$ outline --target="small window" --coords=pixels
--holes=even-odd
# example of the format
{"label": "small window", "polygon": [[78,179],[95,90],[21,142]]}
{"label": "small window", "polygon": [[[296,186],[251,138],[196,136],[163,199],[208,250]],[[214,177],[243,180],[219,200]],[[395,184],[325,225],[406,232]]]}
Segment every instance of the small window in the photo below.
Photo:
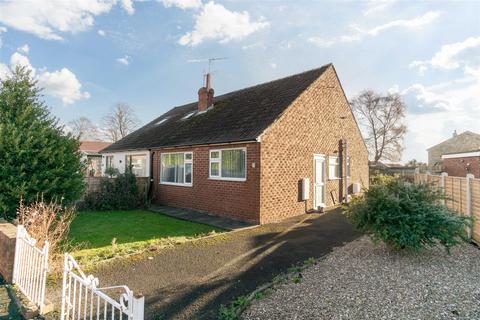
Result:
{"label": "small window", "polygon": [[338,157],[329,156],[329,179],[340,179],[340,162]]}
{"label": "small window", "polygon": [[161,153],[161,164],[160,183],[164,184],[168,184],[188,186],[192,186],[193,180],[193,154],[190,152],[183,153],[183,152],[177,153]]}
{"label": "small window", "polygon": [[169,117],[165,117],[167,118],[164,118],[155,123],[155,125],[159,125],[164,123],[165,122],[169,119]]}
{"label": "small window", "polygon": [[346,170],[347,177],[350,177],[350,157],[347,157]]}
{"label": "small window", "polygon": [[237,148],[235,149],[211,150],[210,153],[210,170],[210,178],[219,179],[238,181],[245,181],[246,177],[246,150],[243,148]]}
{"label": "small window", "polygon": [[106,156],[106,165],[105,169],[113,168],[114,167],[113,164],[113,157],[114,159],[113,155],[109,155],[111,156]]}
{"label": "small window", "polygon": [[195,114],[195,111],[191,112],[184,116],[181,120],[185,120],[189,118]]}

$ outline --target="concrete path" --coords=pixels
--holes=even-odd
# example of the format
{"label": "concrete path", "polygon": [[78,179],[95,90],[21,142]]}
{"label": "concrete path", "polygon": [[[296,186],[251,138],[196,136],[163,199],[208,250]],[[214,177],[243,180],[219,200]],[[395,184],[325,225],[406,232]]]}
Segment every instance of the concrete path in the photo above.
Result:
{"label": "concrete path", "polygon": [[253,225],[246,222],[218,216],[211,215],[204,213],[188,209],[184,209],[165,206],[156,205],[152,205],[150,208],[151,211],[158,212],[176,218],[195,222],[209,225],[223,229],[228,230],[234,230],[244,228]]}
{"label": "concrete path", "polygon": [[105,267],[94,272],[103,286],[110,285],[126,284],[137,293],[143,293],[146,298],[146,319],[216,319],[220,305],[229,303],[238,296],[248,294],[259,286],[270,281],[275,276],[286,271],[292,265],[313,257],[318,258],[329,252],[335,247],[356,239],[359,235],[346,220],[339,209],[322,215],[312,214],[296,217],[277,224],[266,225],[232,232],[183,244],[169,249],[161,250],[149,259],[119,263]]}
{"label": "concrete path", "polygon": [[19,315],[15,304],[11,298],[9,294],[6,286],[1,283],[2,280],[0,278],[0,320],[19,320],[23,318]]}

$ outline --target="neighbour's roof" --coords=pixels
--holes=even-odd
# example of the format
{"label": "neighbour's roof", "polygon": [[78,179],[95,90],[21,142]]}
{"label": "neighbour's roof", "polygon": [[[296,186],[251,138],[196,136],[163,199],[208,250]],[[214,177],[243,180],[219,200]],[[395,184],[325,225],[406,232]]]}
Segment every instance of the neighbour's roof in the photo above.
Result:
{"label": "neighbour's roof", "polygon": [[452,143],[456,143],[464,138],[464,137],[469,136],[476,137],[480,138],[480,135],[471,131],[468,131],[468,130],[460,134],[454,136],[427,149],[427,151],[435,148],[441,146],[446,145]]}
{"label": "neighbour's roof", "polygon": [[281,115],[292,102],[332,64],[328,64],[322,67],[280,79],[235,91],[215,97],[214,106],[206,112],[197,114],[197,101],[181,106],[175,107],[146,125],[106,148],[101,152],[110,152],[128,150],[149,149],[163,147],[171,147],[233,142],[250,141],[254,140]]}
{"label": "neighbour's roof", "polygon": [[98,153],[98,152],[112,144],[111,142],[99,141],[81,141],[81,143],[79,149],[80,151],[88,153],[89,152],[94,153]]}

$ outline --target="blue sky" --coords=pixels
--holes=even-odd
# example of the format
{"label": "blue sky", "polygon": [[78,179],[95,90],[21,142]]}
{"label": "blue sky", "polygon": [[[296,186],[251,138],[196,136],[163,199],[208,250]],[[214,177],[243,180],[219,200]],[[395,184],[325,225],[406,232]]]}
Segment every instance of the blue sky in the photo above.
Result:
{"label": "blue sky", "polygon": [[409,109],[405,121],[408,127],[403,160],[426,160],[426,148],[449,137],[454,129],[460,132],[465,130],[480,131],[480,1],[313,1],[221,1],[179,0],[142,1],[122,0],[94,0],[0,1],[0,77],[8,76],[9,69],[16,64],[24,64],[32,69],[37,80],[45,89],[45,98],[52,111],[64,123],[84,115],[101,126],[103,116],[118,102],[124,102],[133,107],[143,124],[174,106],[195,100],[207,65],[205,59],[209,57],[228,57],[213,64],[213,87],[218,94],[321,66],[330,62],[334,63],[349,99],[364,89],[372,89],[382,93],[397,92],[403,95]]}

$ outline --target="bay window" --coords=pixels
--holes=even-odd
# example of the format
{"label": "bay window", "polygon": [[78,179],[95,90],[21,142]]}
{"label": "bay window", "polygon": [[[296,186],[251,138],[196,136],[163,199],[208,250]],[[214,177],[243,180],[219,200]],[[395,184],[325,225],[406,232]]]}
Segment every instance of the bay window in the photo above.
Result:
{"label": "bay window", "polygon": [[211,179],[217,179],[239,181],[246,181],[246,148],[236,148],[234,149],[228,149],[210,150],[209,169],[209,175]]}
{"label": "bay window", "polygon": [[192,186],[193,174],[193,156],[192,152],[180,152],[176,153],[161,153],[161,165],[160,182],[163,184],[170,184],[188,186]]}

